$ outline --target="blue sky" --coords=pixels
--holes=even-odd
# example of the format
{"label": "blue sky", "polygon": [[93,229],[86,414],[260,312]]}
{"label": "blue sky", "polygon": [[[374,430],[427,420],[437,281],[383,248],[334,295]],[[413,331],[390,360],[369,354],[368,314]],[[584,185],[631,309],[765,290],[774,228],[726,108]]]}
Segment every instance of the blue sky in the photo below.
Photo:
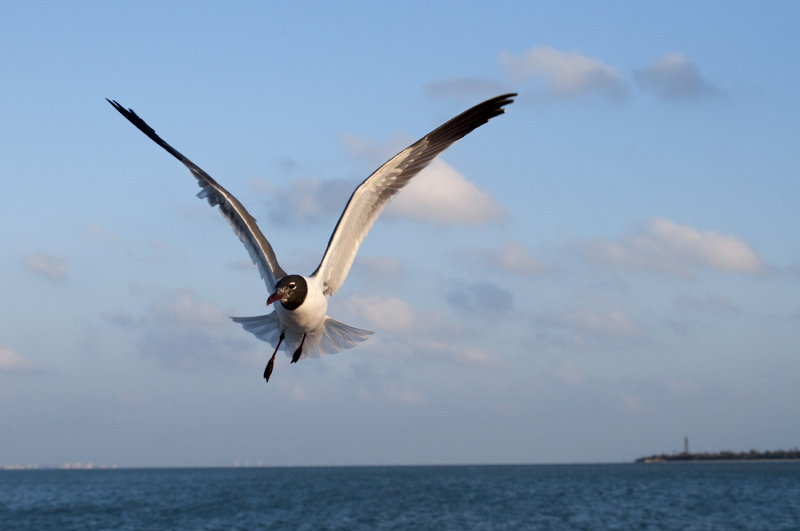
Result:
{"label": "blue sky", "polygon": [[[148,466],[608,462],[682,449],[684,435],[696,451],[792,448],[800,442],[800,245],[798,239],[800,76],[796,64],[800,7],[794,2],[591,3],[465,2],[347,3],[172,2],[168,3],[6,2],[0,9],[0,181],[3,190],[0,325],[0,465],[90,463],[97,465]],[[235,194],[258,220],[285,269],[308,275],[315,267],[351,189],[387,158],[454,115],[489,97],[512,90],[520,95],[507,112],[454,145],[392,202],[366,239],[344,288],[330,300],[329,315],[376,334],[355,349],[294,365],[281,358],[268,385],[260,378],[269,348],[227,318],[262,314],[267,294],[245,251],[220,215],[193,195],[199,190],[187,170],[123,119],[104,100],[107,96],[133,108],[165,138]]]}

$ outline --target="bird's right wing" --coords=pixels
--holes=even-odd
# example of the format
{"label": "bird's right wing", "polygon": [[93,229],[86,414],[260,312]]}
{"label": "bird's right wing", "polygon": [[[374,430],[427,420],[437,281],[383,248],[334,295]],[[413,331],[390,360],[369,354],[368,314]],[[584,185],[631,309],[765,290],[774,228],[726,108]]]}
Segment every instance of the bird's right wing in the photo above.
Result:
{"label": "bird's right wing", "polygon": [[131,109],[126,109],[117,102],[107,99],[112,106],[141,131],[181,162],[192,172],[202,190],[198,193],[198,197],[206,199],[211,206],[218,206],[221,213],[229,222],[237,235],[247,249],[253,261],[256,265],[270,293],[274,291],[276,281],[286,275],[278,263],[273,249],[258,227],[256,221],[241,204],[238,200],[204,171],[158,136],[154,130]]}
{"label": "bird's right wing", "polygon": [[360,245],[384,207],[392,197],[439,154],[455,142],[494,117],[504,113],[503,107],[513,102],[515,92],[495,97],[476,105],[445,123],[389,160],[359,185],[350,198],[332,234],[321,262],[312,276],[317,277],[326,296],[330,296],[340,288],[348,274]]}

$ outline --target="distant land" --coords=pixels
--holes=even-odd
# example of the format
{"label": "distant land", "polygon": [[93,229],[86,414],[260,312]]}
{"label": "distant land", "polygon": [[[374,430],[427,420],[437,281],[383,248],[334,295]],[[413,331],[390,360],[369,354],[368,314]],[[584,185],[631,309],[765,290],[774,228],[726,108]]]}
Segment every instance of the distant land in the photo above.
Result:
{"label": "distant land", "polygon": [[73,463],[66,463],[59,465],[20,464],[4,464],[0,463],[0,470],[51,470],[55,469],[64,470],[81,470],[104,469],[114,469],[118,468],[117,465],[110,466],[102,465],[96,465],[92,463],[88,463],[84,464],[80,462]]}
{"label": "distant land", "polygon": [[635,463],[653,463],[699,461],[746,461],[795,460],[800,459],[800,449],[796,448],[790,450],[761,451],[753,450],[746,452],[723,451],[714,453],[693,453],[687,452],[667,454],[661,454],[637,458]]}

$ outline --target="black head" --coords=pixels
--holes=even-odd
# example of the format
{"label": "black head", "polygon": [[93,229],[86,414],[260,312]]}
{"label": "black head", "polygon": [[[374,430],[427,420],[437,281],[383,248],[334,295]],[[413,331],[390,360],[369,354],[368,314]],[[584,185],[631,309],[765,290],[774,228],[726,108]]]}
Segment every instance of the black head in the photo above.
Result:
{"label": "black head", "polygon": [[284,308],[288,310],[295,310],[303,303],[306,298],[308,291],[307,283],[304,277],[300,275],[289,275],[282,278],[277,282],[275,292],[269,297],[267,305],[278,300]]}

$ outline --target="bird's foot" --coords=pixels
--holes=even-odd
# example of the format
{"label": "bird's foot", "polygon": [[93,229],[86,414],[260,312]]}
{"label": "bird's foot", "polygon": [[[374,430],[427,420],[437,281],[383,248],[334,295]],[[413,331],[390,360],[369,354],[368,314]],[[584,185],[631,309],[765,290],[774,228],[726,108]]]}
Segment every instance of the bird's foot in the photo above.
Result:
{"label": "bird's foot", "polygon": [[294,353],[293,356],[291,363],[295,363],[300,359],[302,352],[303,345],[306,338],[306,334],[304,334],[300,344]]}
{"label": "bird's foot", "polygon": [[275,354],[273,354],[271,358],[269,360],[267,365],[266,366],[263,376],[266,382],[268,382],[273,370],[274,366],[274,364]]}
{"label": "bird's foot", "polygon": [[271,357],[269,360],[264,372],[263,376],[266,382],[268,382],[274,367],[274,360],[278,350],[281,344],[285,337],[285,333],[281,333],[279,340]]}

